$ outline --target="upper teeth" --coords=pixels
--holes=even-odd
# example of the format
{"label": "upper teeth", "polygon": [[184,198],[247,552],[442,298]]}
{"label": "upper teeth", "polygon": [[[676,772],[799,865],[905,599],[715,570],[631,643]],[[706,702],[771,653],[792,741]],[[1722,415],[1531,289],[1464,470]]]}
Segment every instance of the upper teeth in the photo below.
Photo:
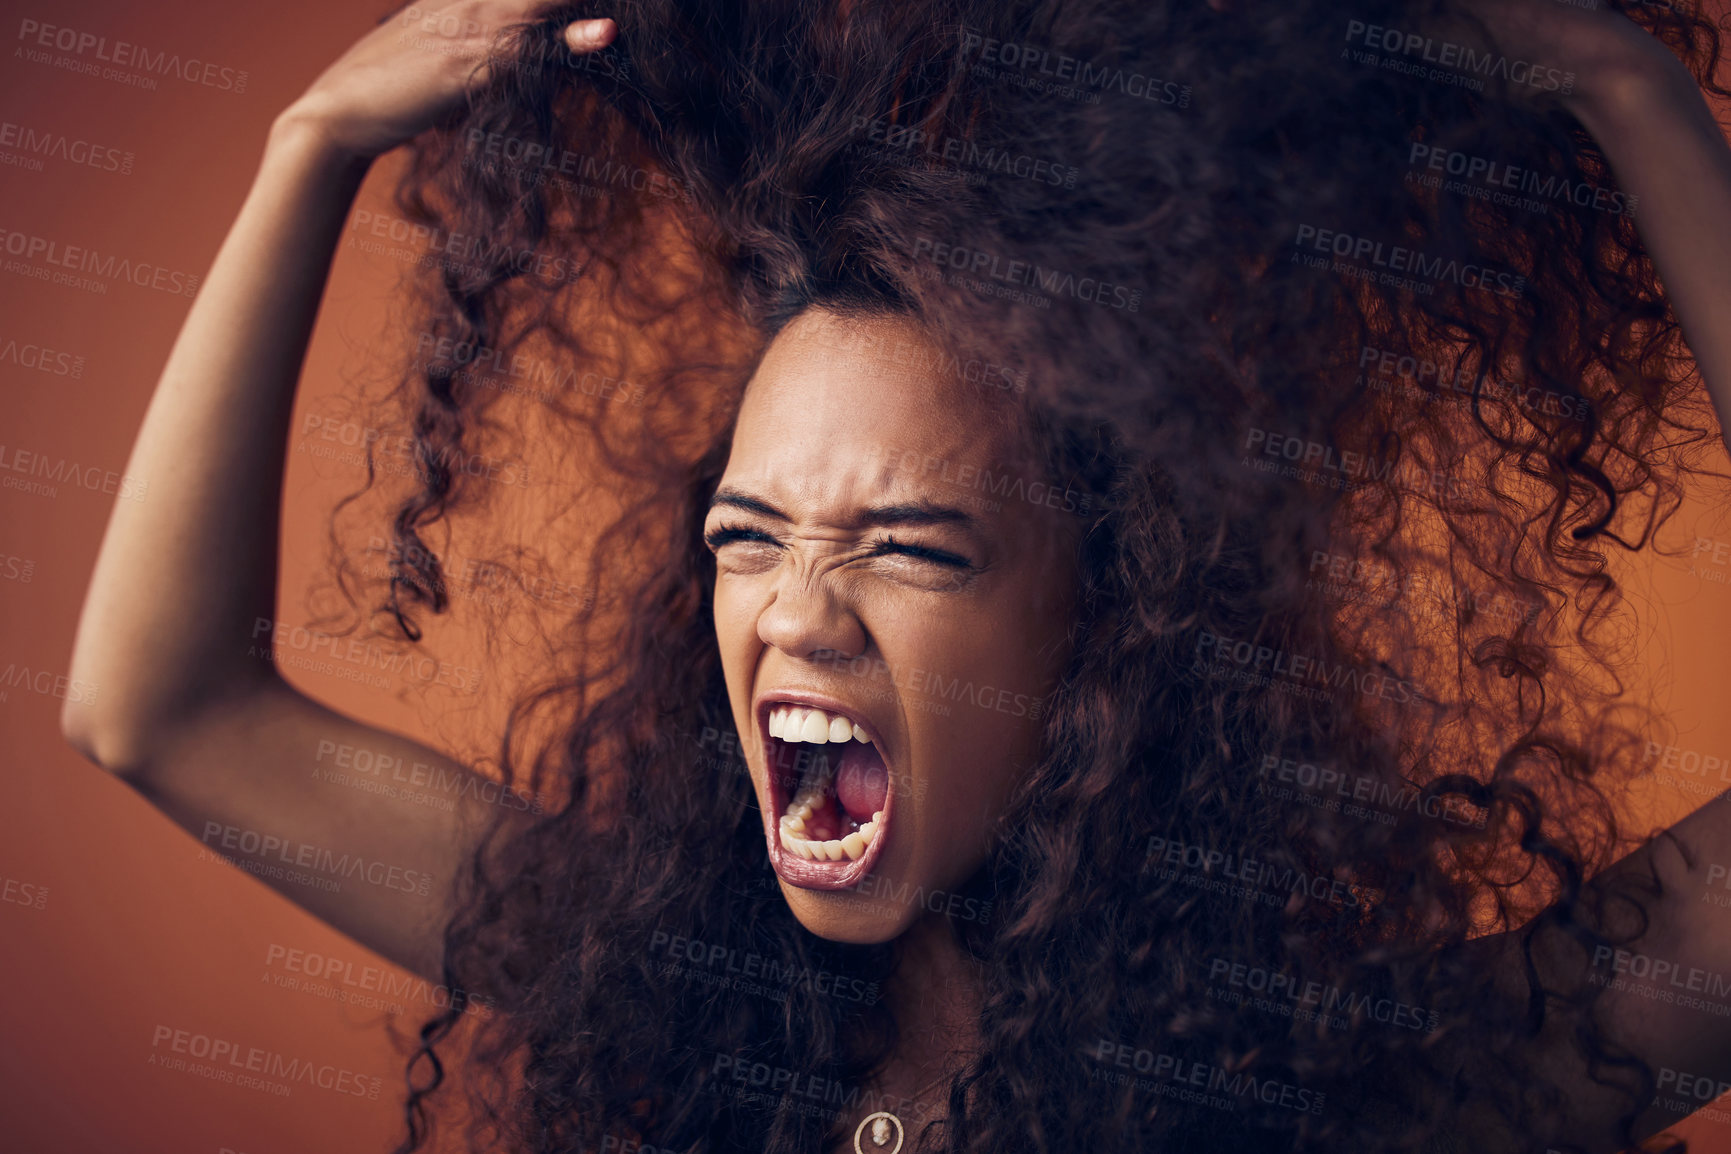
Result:
{"label": "upper teeth", "polygon": [[853,740],[869,743],[871,739],[860,726],[844,716],[817,709],[794,706],[781,706],[773,708],[769,715],[768,730],[770,735],[790,743],[800,742],[813,744],[838,743]]}

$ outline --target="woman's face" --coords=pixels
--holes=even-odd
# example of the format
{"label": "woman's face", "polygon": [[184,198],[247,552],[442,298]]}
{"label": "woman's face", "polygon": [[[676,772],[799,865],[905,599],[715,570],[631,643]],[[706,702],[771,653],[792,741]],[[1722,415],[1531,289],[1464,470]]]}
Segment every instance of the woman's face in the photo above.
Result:
{"label": "woman's face", "polygon": [[769,856],[787,901],[807,929],[832,940],[862,943],[894,939],[926,911],[978,917],[977,906],[951,896],[985,859],[993,825],[1022,775],[1038,759],[1044,706],[1065,660],[1073,608],[1078,499],[1029,469],[1004,404],[988,402],[981,388],[915,365],[942,363],[912,325],[892,318],[848,319],[810,309],[773,340],[744,397],[727,466],[704,528],[716,557],[715,626],[731,702],[763,814]]}

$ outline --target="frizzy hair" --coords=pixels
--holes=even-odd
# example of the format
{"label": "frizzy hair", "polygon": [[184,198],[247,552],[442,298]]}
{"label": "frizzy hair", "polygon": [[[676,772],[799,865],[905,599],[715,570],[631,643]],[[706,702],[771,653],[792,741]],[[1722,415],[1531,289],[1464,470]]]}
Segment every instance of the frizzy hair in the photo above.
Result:
{"label": "frizzy hair", "polygon": [[[561,803],[477,853],[445,941],[445,984],[483,993],[499,1011],[476,1023],[455,1008],[426,1022],[410,1067],[403,1153],[427,1147],[449,1083],[465,1089],[472,1148],[594,1152],[609,1138],[669,1150],[811,1154],[845,1140],[899,1029],[885,1004],[790,979],[781,998],[719,992],[651,948],[673,935],[877,991],[894,971],[894,949],[826,943],[798,925],[767,874],[757,803],[742,763],[711,739],[732,729],[709,610],[714,571],[699,532],[744,384],[768,340],[804,308],[906,317],[948,354],[932,370],[940,386],[1002,392],[1040,447],[1051,482],[1080,497],[1076,653],[1044,712],[1046,756],[1020,786],[968,898],[991,915],[955,924],[986,976],[980,1051],[915,1138],[941,1151],[1421,1149],[1468,1108],[1528,1137],[1551,1133],[1564,1103],[1529,1067],[1530,1040],[1560,1014],[1595,1074],[1625,1093],[1631,1125],[1655,1078],[1594,1025],[1595,986],[1494,991],[1480,936],[1552,926],[1584,952],[1633,937],[1586,879],[1639,841],[1616,820],[1619,791],[1638,768],[1621,689],[1610,551],[1647,547],[1715,426],[1631,215],[1573,190],[1615,188],[1604,154],[1571,116],[1513,96],[1494,77],[1480,90],[1352,58],[1347,21],[1416,31],[1462,9],[1450,2],[1233,1],[853,0],[739,4],[624,0],[604,9],[561,4],[511,33],[460,121],[417,142],[397,197],[408,219],[486,242],[427,279],[425,330],[465,349],[534,350],[635,386],[633,404],[565,391],[519,402],[447,357],[404,381],[422,481],[397,509],[386,607],[411,641],[449,595],[429,526],[494,498],[450,465],[520,402],[579,454],[605,509],[579,607],[564,638],[570,666],[519,703],[499,747],[509,780]],[[1415,145],[1525,166],[1554,194],[1543,204],[1432,185]],[[1309,1022],[1222,996],[1234,965],[1347,993],[1343,1004]],[[1611,1],[1666,43],[1714,94],[1718,30],[1687,8]],[[616,44],[578,58],[558,41],[564,23],[597,14],[619,21]],[[1364,785],[1366,804],[1320,805],[1288,766]],[[1153,1075],[1155,1061],[1225,1072],[1200,1102]],[[732,1081],[738,1062],[776,1072],[765,1087]],[[1636,884],[1615,899],[1637,915],[1656,891]],[[1370,1005],[1407,1006],[1421,1023],[1381,1021]]]}

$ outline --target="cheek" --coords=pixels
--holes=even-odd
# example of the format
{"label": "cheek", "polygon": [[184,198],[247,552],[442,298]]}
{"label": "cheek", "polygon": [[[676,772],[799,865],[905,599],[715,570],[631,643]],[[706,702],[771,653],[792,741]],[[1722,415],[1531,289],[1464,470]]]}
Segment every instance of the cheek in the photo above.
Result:
{"label": "cheek", "polygon": [[723,580],[717,582],[714,590],[713,611],[715,637],[723,663],[731,675],[741,661],[749,659],[757,646],[757,615],[750,590],[742,587],[743,582]]}
{"label": "cheek", "polygon": [[925,766],[929,783],[928,800],[937,804],[948,819],[972,827],[992,820],[1038,752],[1038,732],[1025,717],[1010,716],[962,697],[948,703],[948,713],[931,714],[923,726],[927,734]]}
{"label": "cheek", "polygon": [[936,623],[929,621],[884,643],[893,668],[909,671],[900,680],[917,707],[948,707],[960,725],[971,730],[986,719],[1003,726],[1020,719],[1015,699],[1022,698],[1021,711],[1051,674],[1053,644],[1046,614],[1017,606],[983,605]]}
{"label": "cheek", "polygon": [[743,739],[750,729],[749,706],[752,688],[751,678],[760,646],[756,629],[756,615],[741,590],[728,588],[731,582],[717,582],[713,600],[714,636],[736,724]]}
{"label": "cheek", "polygon": [[978,829],[994,821],[1023,775],[1039,756],[1042,727],[1036,719],[1036,703],[1045,690],[1050,671],[1038,651],[1043,639],[1003,625],[1018,616],[983,613],[955,627],[927,631],[919,638],[904,636],[905,648],[893,665],[909,672],[901,679],[909,719],[923,734],[926,801],[955,828]]}

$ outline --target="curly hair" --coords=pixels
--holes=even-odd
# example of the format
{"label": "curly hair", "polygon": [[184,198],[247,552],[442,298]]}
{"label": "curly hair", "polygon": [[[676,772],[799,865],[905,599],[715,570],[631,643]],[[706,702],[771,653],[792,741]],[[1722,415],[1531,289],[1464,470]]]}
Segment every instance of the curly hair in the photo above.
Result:
{"label": "curly hair", "polygon": [[[736,744],[710,616],[714,563],[699,537],[745,382],[772,335],[804,308],[906,317],[940,349],[935,381],[1001,392],[1037,437],[1052,482],[1081,495],[1074,655],[1044,713],[1044,758],[1020,785],[967,899],[987,915],[954,923],[986,977],[977,1053],[914,1140],[943,1151],[1426,1149],[1469,1108],[1532,1136],[1550,1133],[1564,1103],[1524,1057],[1540,1031],[1564,1021],[1595,1077],[1627,1095],[1626,1138],[1654,1073],[1598,1029],[1592,983],[1507,991],[1472,941],[1553,926],[1584,948],[1622,941],[1589,877],[1638,841],[1616,818],[1638,749],[1622,697],[1612,550],[1648,546],[1714,429],[1679,329],[1603,153],[1571,115],[1518,100],[1496,75],[1423,76],[1355,49],[1353,27],[1419,29],[1464,10],[1455,2],[1200,0],[617,0],[604,10],[562,3],[512,31],[462,119],[417,143],[396,196],[406,218],[475,243],[429,278],[419,304],[443,351],[403,378],[422,480],[396,511],[387,607],[409,640],[450,595],[428,527],[489,496],[453,466],[519,404],[583,460],[581,490],[600,521],[562,647],[568,665],[517,704],[499,746],[508,780],[560,800],[528,829],[492,835],[468,868],[443,953],[446,985],[485,993],[499,1011],[476,1023],[454,1007],[425,1023],[408,1070],[405,1153],[430,1143],[455,1052],[473,1147],[544,1152],[631,1148],[807,1154],[844,1140],[846,1122],[899,1035],[879,990],[897,965],[893,948],[825,942],[794,920],[767,871],[757,801]],[[1712,93],[1720,41],[1712,21],[1678,6],[1610,1],[1668,45]],[[751,956],[784,981],[773,997],[742,995],[665,962],[672,939],[710,959]],[[476,353],[556,357],[569,386],[525,397],[469,370]],[[1526,169],[1521,197],[1436,179],[1458,156]],[[613,47],[573,57],[558,30],[590,14],[619,21]],[[604,402],[570,384],[584,373],[633,384],[644,404]],[[1270,1012],[1272,990],[1323,991],[1319,1013]],[[1174,1093],[1181,1068],[1210,1070],[1209,1093]],[[736,1063],[769,1073],[745,1093]]]}

